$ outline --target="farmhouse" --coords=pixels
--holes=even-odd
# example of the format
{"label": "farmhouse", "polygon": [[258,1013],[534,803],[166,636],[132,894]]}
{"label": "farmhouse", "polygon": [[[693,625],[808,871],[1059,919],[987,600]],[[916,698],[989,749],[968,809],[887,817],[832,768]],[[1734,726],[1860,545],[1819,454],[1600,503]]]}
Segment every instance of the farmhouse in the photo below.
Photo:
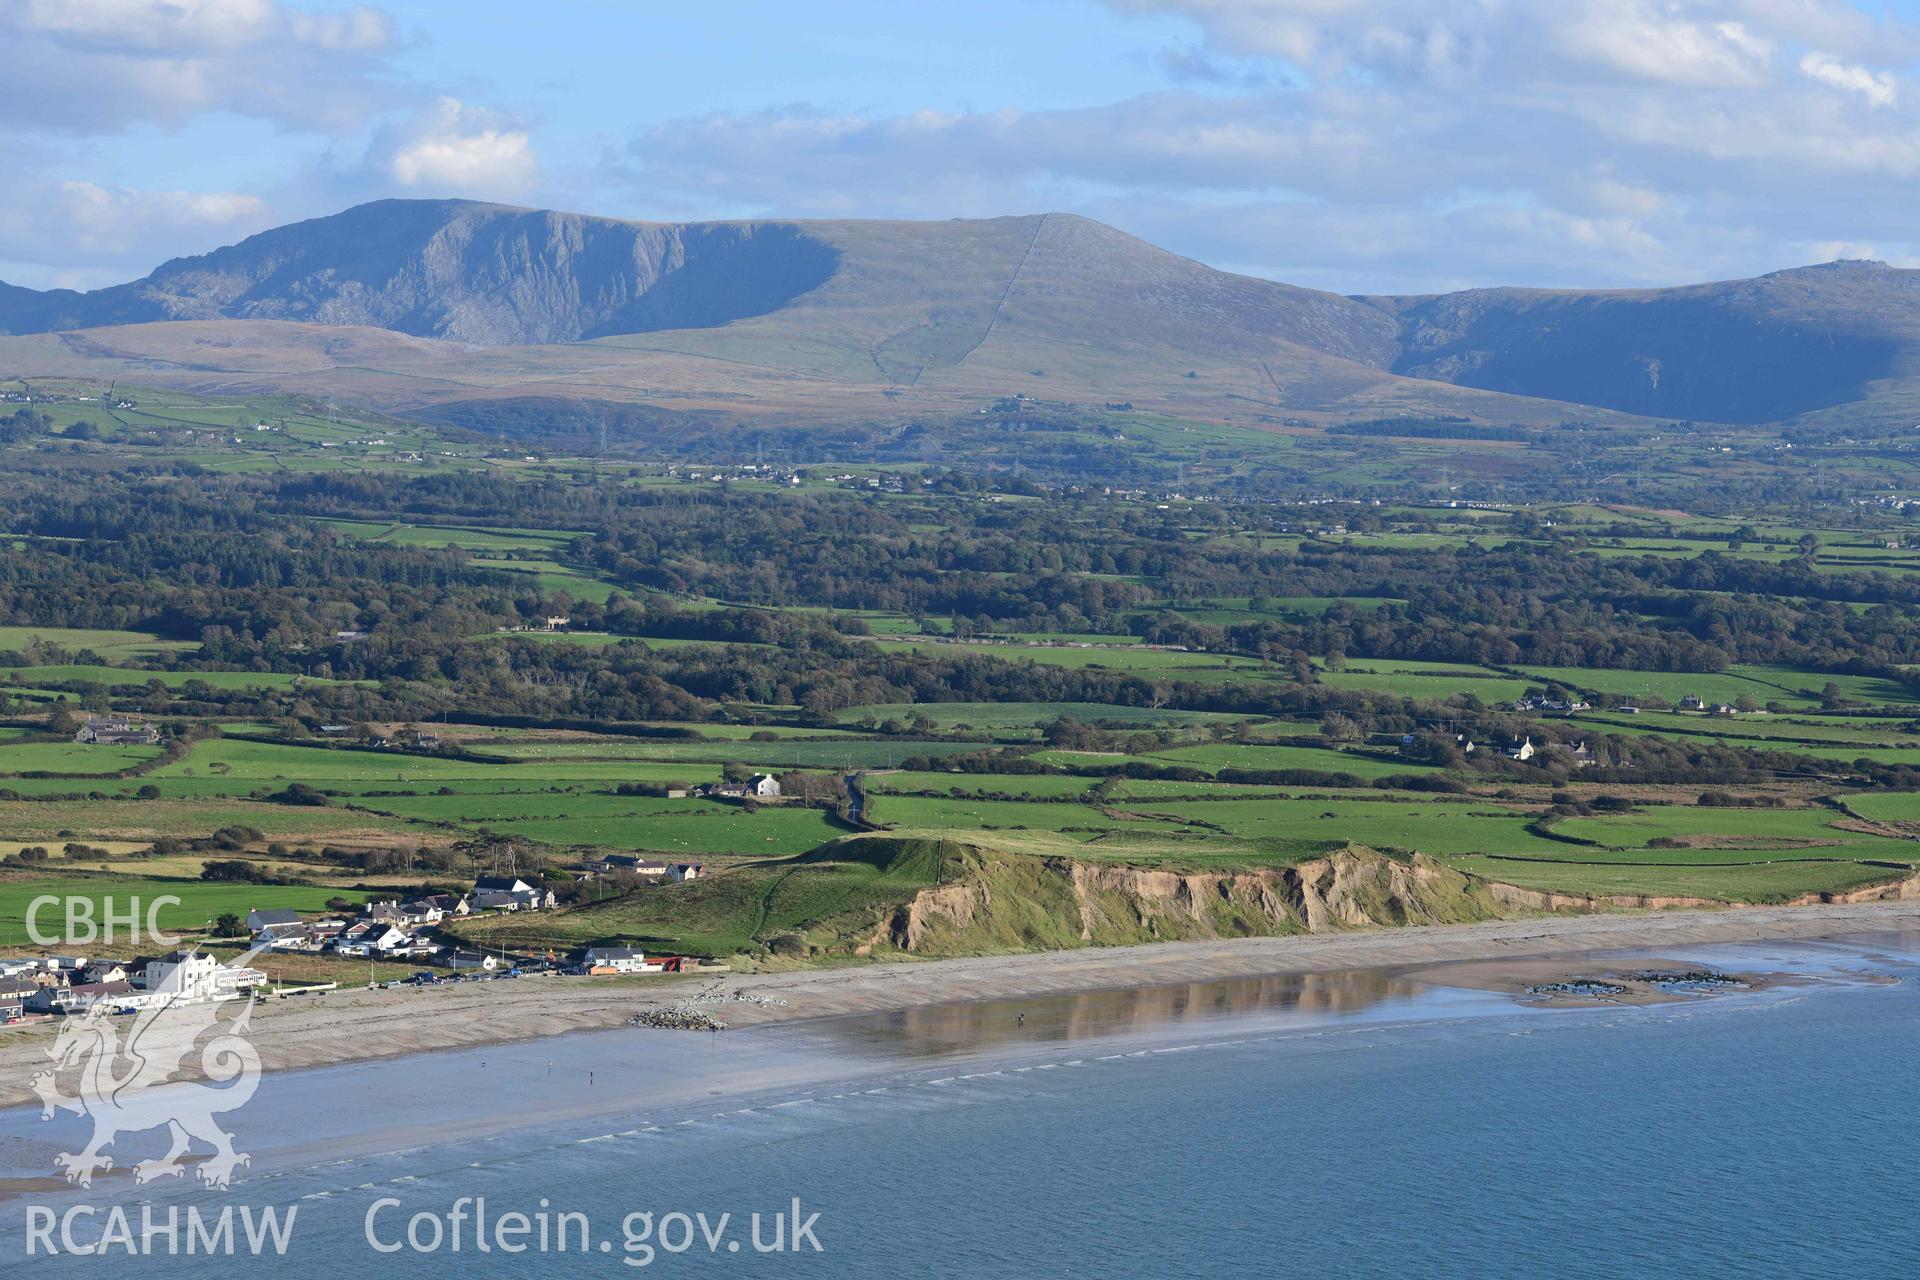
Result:
{"label": "farmhouse", "polygon": [[1529,737],[1509,749],[1507,753],[1509,758],[1518,761],[1530,761],[1537,752]]}
{"label": "farmhouse", "polygon": [[598,865],[599,870],[609,872],[625,872],[644,877],[662,877],[667,874],[668,864],[664,861],[639,855],[623,854],[609,854]]}
{"label": "farmhouse", "polygon": [[674,882],[681,882],[690,881],[698,878],[704,874],[703,864],[698,862],[677,862],[668,865],[666,869],[667,878]]}
{"label": "farmhouse", "polygon": [[75,734],[75,741],[84,744],[115,745],[153,745],[161,741],[158,729],[150,725],[136,725],[124,717],[89,718]]}
{"label": "farmhouse", "polygon": [[782,793],[780,781],[771,774],[756,774],[745,782],[726,782],[707,785],[698,789],[698,794],[714,798],[778,798]]}

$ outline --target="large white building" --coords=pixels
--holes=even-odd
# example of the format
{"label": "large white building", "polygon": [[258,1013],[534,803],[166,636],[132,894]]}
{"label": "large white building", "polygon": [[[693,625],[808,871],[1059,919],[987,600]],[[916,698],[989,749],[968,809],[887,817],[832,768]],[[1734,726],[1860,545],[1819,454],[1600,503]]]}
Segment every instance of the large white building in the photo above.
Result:
{"label": "large white building", "polygon": [[267,975],[253,968],[227,966],[211,955],[191,950],[180,950],[149,962],[140,978],[140,985],[148,994],[163,995],[189,1001],[224,1000],[266,983]]}

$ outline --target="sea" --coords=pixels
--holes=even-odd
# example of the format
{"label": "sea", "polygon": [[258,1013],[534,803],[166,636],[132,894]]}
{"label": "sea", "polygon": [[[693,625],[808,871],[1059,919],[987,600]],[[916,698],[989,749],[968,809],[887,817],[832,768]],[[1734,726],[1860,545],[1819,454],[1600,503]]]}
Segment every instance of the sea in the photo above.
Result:
{"label": "sea", "polygon": [[167,1278],[310,1274],[576,1278],[641,1274],[870,1277],[1909,1277],[1920,1273],[1920,935],[1881,936],[1669,950],[1659,960],[1778,977],[1762,986],[1634,1007],[1593,1002],[1551,1007],[1427,977],[1369,971],[976,1003],[706,1034],[641,1028],[267,1075],[246,1105],[219,1118],[251,1161],[220,1191],[185,1175],[136,1186],[124,1166],[160,1148],[123,1134],[115,1167],[82,1190],[53,1178],[52,1156],[85,1145],[88,1121],[27,1108],[0,1112],[0,1273]]}

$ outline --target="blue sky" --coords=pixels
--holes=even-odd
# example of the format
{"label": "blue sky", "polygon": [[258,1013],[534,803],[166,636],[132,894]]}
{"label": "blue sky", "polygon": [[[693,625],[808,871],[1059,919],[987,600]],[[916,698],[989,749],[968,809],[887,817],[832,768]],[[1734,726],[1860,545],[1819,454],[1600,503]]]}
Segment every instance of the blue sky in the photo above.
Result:
{"label": "blue sky", "polygon": [[792,216],[952,217],[1071,208],[1216,265],[1339,291],[1411,292],[1494,283],[1629,286],[1741,275],[1844,255],[1920,263],[1910,210],[1920,174],[1920,15],[1913,6],[1810,0],[973,0],[652,3],[648,0],[368,0],[0,0],[0,44],[11,50],[0,97],[0,280],[94,288],[272,225],[384,196],[471,196],[637,218]]}

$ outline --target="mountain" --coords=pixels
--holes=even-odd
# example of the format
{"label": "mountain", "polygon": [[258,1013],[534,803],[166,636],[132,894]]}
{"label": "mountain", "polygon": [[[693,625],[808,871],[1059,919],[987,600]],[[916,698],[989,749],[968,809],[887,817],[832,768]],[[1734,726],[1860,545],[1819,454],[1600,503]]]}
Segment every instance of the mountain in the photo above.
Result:
{"label": "mountain", "polygon": [[85,294],[4,289],[0,302],[1,373],[126,377],[205,389],[306,391],[478,422],[503,401],[641,404],[665,413],[761,421],[964,411],[1006,395],[1099,404],[1121,401],[1205,421],[1258,421],[1296,413],[1371,416],[1412,411],[1555,421],[1562,408],[1396,377],[1387,370],[1398,351],[1394,317],[1369,302],[1214,270],[1079,216],[1051,214],[976,220],[646,223],[460,201],[382,201],[266,232],[209,254],[167,262],[144,279]]}
{"label": "mountain", "polygon": [[205,255],[171,260],[141,280],[88,293],[0,288],[0,332],[16,334],[177,320],[249,319],[376,327],[415,336],[492,346],[560,343],[671,330],[713,328],[799,306],[813,326],[874,330],[883,362],[912,367],[947,356],[957,360],[979,341],[1014,297],[1040,332],[1069,337],[1092,317],[1071,313],[1091,306],[1110,340],[1193,340],[1254,352],[1273,337],[1375,364],[1391,358],[1393,322],[1351,299],[1212,270],[1080,217],[1060,214],[946,222],[781,221],[660,224],[458,201],[385,200],[268,231]]}
{"label": "mountain", "polygon": [[1396,320],[1399,351],[1389,366],[1394,373],[1498,391],[1597,405],[1642,415],[1730,422],[1774,421],[1861,399],[1878,383],[1920,373],[1920,271],[1899,270],[1877,262],[1846,261],[1777,272],[1754,279],[1662,289],[1619,291],[1484,289],[1426,297],[1365,299]]}
{"label": "mountain", "polygon": [[1065,214],[925,222],[841,220],[650,223],[472,202],[386,200],[265,232],[208,254],[169,261],[141,280],[87,293],[1,288],[0,373],[125,377],[205,389],[303,391],[352,398],[384,409],[475,417],[475,406],[617,403],[675,415],[761,422],[967,410],[1002,396],[1138,407],[1199,420],[1262,423],[1423,415],[1548,424],[1603,409],[1648,417],[1767,422],[1874,398],[1888,405],[1920,370],[1920,274],[1871,263],[1837,263],[1728,283],[1633,291],[1483,289],[1428,297],[1347,297],[1219,271],[1087,219]]}

